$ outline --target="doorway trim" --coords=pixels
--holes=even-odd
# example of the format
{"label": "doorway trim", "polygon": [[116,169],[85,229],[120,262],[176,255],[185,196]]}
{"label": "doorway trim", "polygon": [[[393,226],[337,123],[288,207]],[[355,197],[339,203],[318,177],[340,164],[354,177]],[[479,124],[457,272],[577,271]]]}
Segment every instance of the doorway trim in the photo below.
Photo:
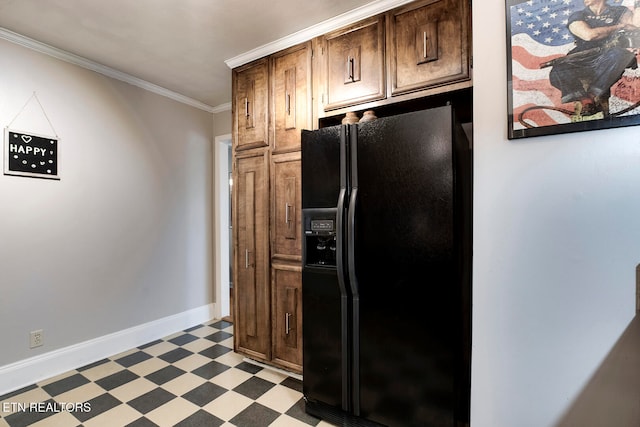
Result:
{"label": "doorway trim", "polygon": [[215,137],[214,150],[214,252],[215,302],[216,300],[214,315],[216,319],[221,319],[230,314],[230,300],[229,295],[230,273],[230,217],[229,213],[230,208],[229,176],[231,171],[229,165],[229,156],[232,138],[231,133]]}

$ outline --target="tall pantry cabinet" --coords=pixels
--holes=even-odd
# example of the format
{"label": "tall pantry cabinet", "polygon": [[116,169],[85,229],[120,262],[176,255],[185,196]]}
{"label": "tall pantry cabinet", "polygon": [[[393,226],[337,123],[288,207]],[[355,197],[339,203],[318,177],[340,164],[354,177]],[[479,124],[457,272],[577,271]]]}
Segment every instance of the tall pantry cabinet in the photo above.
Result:
{"label": "tall pantry cabinet", "polygon": [[300,141],[301,129],[311,129],[311,46],[309,41],[233,70],[233,158],[234,194],[233,234],[234,248],[234,349],[239,353],[301,373],[302,357],[301,274],[301,224]]}

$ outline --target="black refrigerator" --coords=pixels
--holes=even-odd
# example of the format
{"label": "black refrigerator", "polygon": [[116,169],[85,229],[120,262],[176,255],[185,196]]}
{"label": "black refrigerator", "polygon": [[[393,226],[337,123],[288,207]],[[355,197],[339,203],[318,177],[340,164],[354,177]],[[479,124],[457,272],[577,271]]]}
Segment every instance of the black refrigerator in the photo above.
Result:
{"label": "black refrigerator", "polygon": [[470,400],[472,208],[472,149],[452,107],[446,106],[382,118],[366,123],[332,126],[302,133],[302,178],[303,258],[302,285],[303,315],[303,392],[306,412],[340,426],[367,426],[456,427],[469,425]]}

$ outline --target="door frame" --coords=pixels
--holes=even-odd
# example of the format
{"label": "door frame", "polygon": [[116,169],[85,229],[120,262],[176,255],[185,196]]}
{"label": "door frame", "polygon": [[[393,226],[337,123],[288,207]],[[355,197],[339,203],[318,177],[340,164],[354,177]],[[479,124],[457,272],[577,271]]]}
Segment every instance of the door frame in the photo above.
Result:
{"label": "door frame", "polygon": [[214,315],[216,319],[221,319],[230,314],[230,265],[231,256],[230,243],[230,197],[229,178],[231,170],[229,158],[231,148],[232,134],[227,134],[215,137],[214,150],[214,234],[213,238],[214,244],[214,266],[215,306]]}

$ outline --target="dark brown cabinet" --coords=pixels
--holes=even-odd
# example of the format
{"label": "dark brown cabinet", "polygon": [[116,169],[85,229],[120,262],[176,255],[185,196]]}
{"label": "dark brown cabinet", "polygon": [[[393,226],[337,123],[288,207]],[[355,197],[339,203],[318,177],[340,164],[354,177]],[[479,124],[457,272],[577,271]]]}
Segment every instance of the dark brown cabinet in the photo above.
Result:
{"label": "dark brown cabinet", "polygon": [[271,246],[272,280],[272,358],[274,363],[296,372],[301,372],[302,366],[301,268],[302,227],[301,222],[301,152],[297,151],[272,156],[271,164],[272,184]]}
{"label": "dark brown cabinet", "polygon": [[341,116],[348,112],[369,110],[438,95],[443,93],[472,88],[471,71],[470,0],[418,0],[314,39],[313,79],[315,114],[316,120]]}
{"label": "dark brown cabinet", "polygon": [[261,155],[246,157],[237,157],[234,178],[235,195],[234,204],[234,273],[235,308],[234,313],[234,346],[237,351],[263,359],[270,359],[271,343],[270,313],[269,244],[268,214],[269,210],[268,186],[268,152],[264,151]]}
{"label": "dark brown cabinet", "polygon": [[272,272],[273,306],[272,324],[273,328],[273,360],[278,364],[291,370],[300,372],[302,363],[302,329],[301,266],[286,264],[273,264]]}
{"label": "dark brown cabinet", "polygon": [[271,222],[272,240],[272,258],[277,259],[297,262],[301,262],[301,168],[300,151],[272,157],[272,218]]}
{"label": "dark brown cabinet", "polygon": [[310,129],[312,117],[311,112],[311,89],[312,85],[311,72],[311,44],[308,42],[275,54],[271,57],[272,107],[270,115],[273,132],[273,153],[278,153],[299,150],[301,129]]}
{"label": "dark brown cabinet", "polygon": [[267,120],[268,102],[268,62],[265,58],[233,70],[232,82],[234,98],[232,109],[234,140],[234,147],[236,151],[268,146],[268,124]]}
{"label": "dark brown cabinet", "polygon": [[386,96],[385,83],[384,48],[384,16],[380,15],[344,29],[330,33],[324,36],[322,42],[326,57],[325,61],[327,69],[326,76],[327,81],[326,85],[327,99],[324,105],[325,111],[359,103],[381,99]]}
{"label": "dark brown cabinet", "polygon": [[312,107],[311,96],[311,43],[307,42],[233,70],[234,94],[233,112],[234,170],[234,203],[233,220],[235,257],[234,262],[234,349],[238,353],[297,372],[301,372],[302,345],[301,314],[301,186],[300,152],[301,130],[311,128]]}
{"label": "dark brown cabinet", "polygon": [[470,75],[469,61],[468,0],[423,0],[389,12],[387,16],[387,50],[388,54],[391,96],[468,79]]}

